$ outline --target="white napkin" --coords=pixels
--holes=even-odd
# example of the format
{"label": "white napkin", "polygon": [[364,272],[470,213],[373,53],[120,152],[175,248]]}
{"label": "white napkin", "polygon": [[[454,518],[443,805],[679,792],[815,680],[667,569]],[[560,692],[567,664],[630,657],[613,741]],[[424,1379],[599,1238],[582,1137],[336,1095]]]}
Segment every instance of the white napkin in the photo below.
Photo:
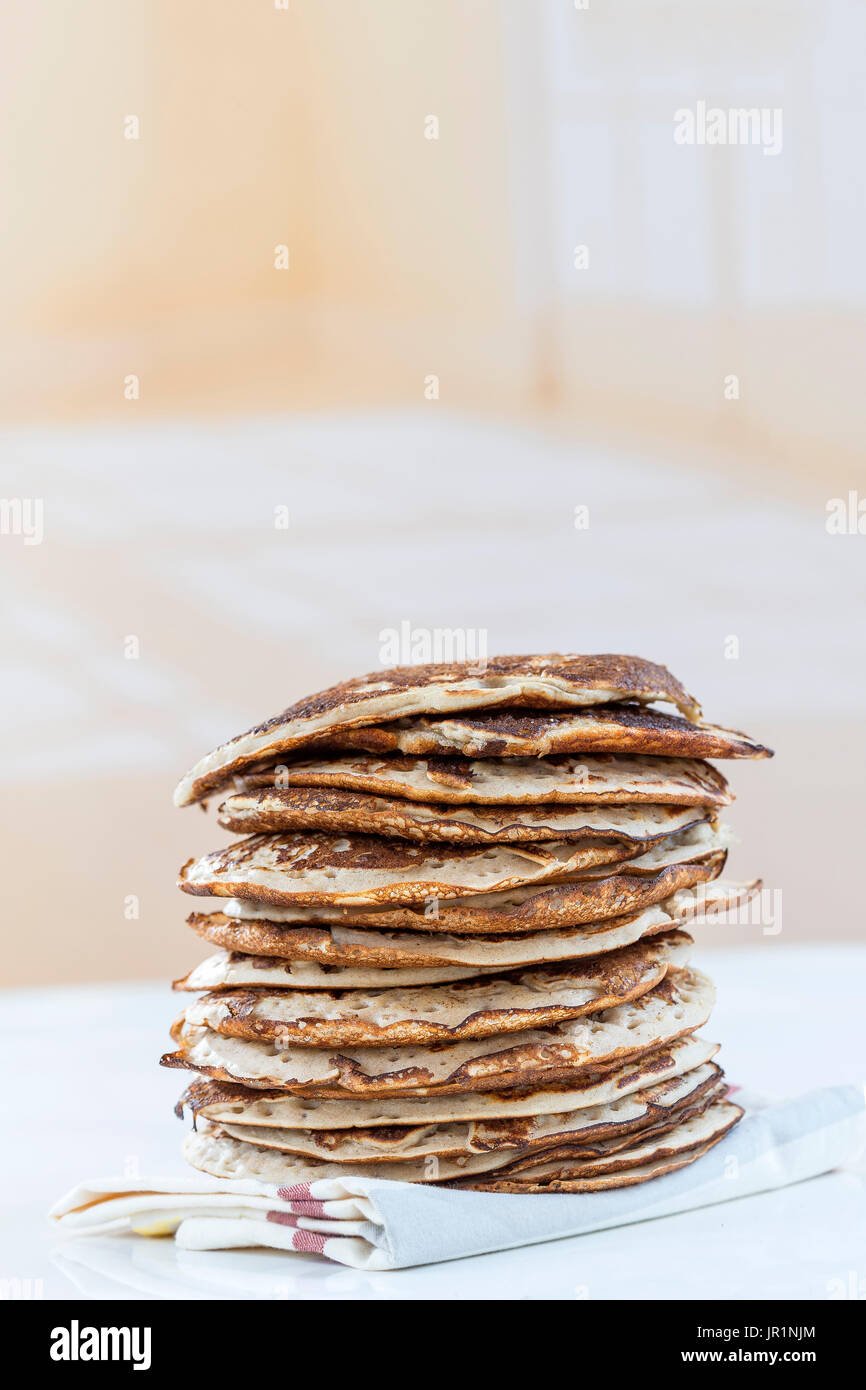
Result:
{"label": "white napkin", "polygon": [[70,1235],[102,1235],[131,1232],[141,1236],[171,1236],[186,1251],[260,1247],[311,1253],[353,1268],[374,1271],[390,1270],[520,1246],[660,1217],[777,1188],[860,1162],[866,1152],[866,1096],[861,1088],[849,1085],[821,1088],[794,1099],[749,1111],[739,1125],[706,1155],[684,1169],[635,1187],[585,1194],[513,1195],[453,1190],[386,1180],[344,1176],[284,1187],[248,1180],[218,1179],[200,1175],[166,1179],[103,1179],[84,1183],[62,1198],[50,1213]]}

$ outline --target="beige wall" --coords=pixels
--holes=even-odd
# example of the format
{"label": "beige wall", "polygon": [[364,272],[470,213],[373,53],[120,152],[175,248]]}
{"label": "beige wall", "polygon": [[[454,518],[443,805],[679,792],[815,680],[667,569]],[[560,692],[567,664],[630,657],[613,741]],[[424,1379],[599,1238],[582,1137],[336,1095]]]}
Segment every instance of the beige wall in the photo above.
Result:
{"label": "beige wall", "polygon": [[[222,399],[239,366],[241,390],[273,399],[296,369],[301,347],[291,310],[309,283],[308,162],[297,73],[301,61],[281,18],[266,7],[155,0],[143,5],[94,0],[72,7],[30,0],[4,7],[4,154],[14,198],[4,254],[12,309],[3,330],[4,410],[8,418],[103,416],[122,411],[124,375],[135,372],[142,378],[141,414],[162,413]],[[273,246],[290,240],[300,273],[273,270]],[[140,140],[124,140],[124,118],[131,113],[140,119]]]}
{"label": "beige wall", "polygon": [[[121,384],[130,371],[143,379],[137,417],[189,411],[421,399],[425,375],[436,372],[449,403],[505,411],[555,408],[589,426],[734,445],[750,463],[808,476],[829,463],[845,476],[857,470],[866,407],[856,374],[864,339],[863,298],[796,294],[840,231],[863,222],[856,198],[827,197],[822,143],[839,145],[838,131],[817,128],[828,65],[853,158],[863,117],[845,95],[854,80],[832,6],[822,19],[796,2],[740,10],[636,7],[627,1],[568,17],[565,37],[592,78],[588,97],[554,93],[545,3],[528,10],[513,0],[347,0],[289,1],[288,11],[231,0],[151,0],[145,5],[86,0],[72,8],[36,0],[10,0],[3,10],[3,158],[13,203],[3,248],[9,307],[0,330],[0,408],[8,420],[129,415]],[[565,114],[611,126],[624,197],[614,210],[616,254],[640,255],[641,219],[665,220],[632,155],[646,122],[667,121],[676,99],[758,100],[784,104],[787,169],[772,218],[756,232],[769,263],[793,258],[790,303],[749,304],[738,290],[741,254],[728,235],[746,210],[731,163],[750,152],[703,151],[715,185],[713,224],[694,234],[712,239],[715,297],[699,305],[649,300],[638,290],[563,300],[550,267],[570,251],[547,226],[550,127]],[[720,379],[729,370],[742,376],[742,400],[731,409],[722,400]],[[123,140],[123,117],[134,112],[142,122],[139,142]],[[290,244],[291,271],[273,270],[273,246]],[[427,114],[440,118],[440,140],[423,139]],[[619,39],[626,21],[635,42]]]}
{"label": "beige wall", "polygon": [[[459,5],[292,3],[289,13],[225,0],[126,6],[89,0],[72,12],[35,0],[6,8],[5,154],[16,201],[4,248],[12,310],[3,327],[2,410],[8,419],[123,413],[122,377],[136,371],[142,378],[141,414],[370,396],[419,395],[419,376],[438,369],[444,351],[454,376],[481,383],[475,359],[481,341],[511,359],[502,334],[513,326],[504,195],[505,151],[498,134],[503,107],[495,4]],[[444,136],[438,143],[424,140],[424,119],[438,113]],[[123,139],[123,119],[130,112],[140,117],[141,140]],[[273,247],[290,245],[291,270],[273,269]]]}
{"label": "beige wall", "polygon": [[[594,4],[585,12],[548,0],[289,0],[286,12],[263,0],[7,0],[0,10],[0,162],[11,215],[1,220],[0,418],[10,494],[46,498],[46,544],[26,550],[2,536],[4,678],[4,845],[10,854],[11,932],[34,934],[40,954],[16,952],[6,982],[178,974],[198,956],[172,882],[178,863],[222,840],[199,813],[172,814],[169,791],[183,767],[222,738],[310,690],[377,664],[377,631],[400,622],[489,628],[491,649],[639,650],[670,665],[703,695],[711,718],[743,724],[780,748],[777,765],[735,769],[738,874],[786,886],[791,937],[856,932],[847,880],[822,866],[857,861],[862,580],[857,537],[825,535],[825,499],[865,489],[864,295],[836,246],[862,246],[865,201],[856,186],[864,132],[849,5],[782,0]],[[787,146],[778,167],[755,151],[701,151],[681,176],[711,190],[679,234],[708,252],[712,273],[706,294],[675,293],[653,293],[648,234],[668,227],[668,187],[639,163],[641,143],[654,129],[663,154],[672,108],[696,100],[783,103]],[[774,298],[747,293],[742,235],[750,197],[764,212],[746,239],[768,273],[786,267]],[[610,139],[614,194],[597,199],[581,138],[592,125]],[[561,271],[585,226],[606,279],[576,287]],[[727,665],[720,654],[727,634],[743,634],[743,661]],[[573,507],[592,505],[592,534],[576,537]],[[142,637],[142,661],[123,661],[127,633]],[[741,399],[723,400],[724,373],[740,375]],[[274,533],[273,508],[287,504],[291,531]],[[291,270],[273,269],[276,244],[289,244]],[[141,399],[124,400],[124,377],[140,376]],[[428,374],[441,378],[438,403],[423,399]],[[139,141],[122,138],[129,114],[141,120]],[[126,896],[141,898],[141,918],[123,917]],[[440,140],[424,139],[426,116],[439,117]],[[556,213],[566,183],[574,211]]]}

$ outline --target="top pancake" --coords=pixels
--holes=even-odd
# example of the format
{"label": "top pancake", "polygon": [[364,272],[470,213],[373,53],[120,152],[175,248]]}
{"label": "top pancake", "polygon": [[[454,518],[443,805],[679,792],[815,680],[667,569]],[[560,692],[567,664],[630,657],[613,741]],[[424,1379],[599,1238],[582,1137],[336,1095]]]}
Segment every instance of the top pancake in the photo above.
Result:
{"label": "top pancake", "polygon": [[434,715],[403,719],[387,725],[337,730],[322,748],[331,751],[355,750],[381,754],[398,753],[414,756],[448,754],[471,758],[544,757],[553,755],[590,752],[673,757],[726,759],[772,757],[772,751],[742,732],[632,704],[610,704],[568,713],[551,713],[543,710],[497,711],[475,715]]}
{"label": "top pancake", "polygon": [[234,774],[354,728],[417,715],[507,706],[564,709],[621,701],[668,701],[690,719],[698,719],[701,709],[681,684],[663,667],[636,657],[619,655],[550,654],[491,657],[480,672],[476,663],[450,663],[392,668],[358,677],[291,705],[280,714],[225,743],[197,763],[180,781],[174,795],[176,805],[188,804],[225,785]]}

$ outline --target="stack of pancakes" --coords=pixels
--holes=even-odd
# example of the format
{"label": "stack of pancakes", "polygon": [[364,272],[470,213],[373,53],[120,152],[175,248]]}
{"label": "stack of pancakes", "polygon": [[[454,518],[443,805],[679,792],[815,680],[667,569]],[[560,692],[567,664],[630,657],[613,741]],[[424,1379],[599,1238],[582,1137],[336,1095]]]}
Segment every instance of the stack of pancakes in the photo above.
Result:
{"label": "stack of pancakes", "polygon": [[480,672],[465,664],[408,667],[361,677],[300,702],[207,755],[180,783],[174,798],[180,806],[219,795],[219,825],[245,837],[182,867],[180,888],[213,900],[187,919],[194,931],[218,949],[175,986],[196,994],[172,1029],[176,1048],[162,1062],[199,1073],[180,1100],[195,1116],[183,1149],[190,1164],[215,1176],[259,1179],[286,1187],[347,1173],[505,1192],[589,1191],[637,1183],[693,1162],[719,1140],[743,1114],[728,1099],[715,1044],[698,1035],[715,1002],[712,982],[689,964],[691,920],[745,902],[759,887],[723,879],[729,834],[718,818],[731,797],[725,778],[705,758],[768,757],[769,751],[742,734],[705,723],[693,698],[665,668],[634,657],[549,655],[494,658]]}

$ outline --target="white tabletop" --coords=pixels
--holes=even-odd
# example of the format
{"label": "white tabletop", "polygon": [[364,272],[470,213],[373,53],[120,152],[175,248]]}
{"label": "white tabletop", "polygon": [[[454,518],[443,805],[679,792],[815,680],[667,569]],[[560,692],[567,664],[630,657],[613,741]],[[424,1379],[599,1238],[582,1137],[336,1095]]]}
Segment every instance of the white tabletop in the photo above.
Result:
{"label": "white tabletop", "polygon": [[[184,1078],[155,1065],[177,1003],[165,985],[147,984],[19,992],[1,997],[0,1019],[6,1064],[4,1112],[15,1118],[0,1159],[3,1210],[0,1278],[27,1281],[44,1297],[335,1298],[825,1298],[866,1291],[866,1173],[834,1173],[787,1189],[657,1221],[434,1266],[374,1275],[338,1268],[313,1256],[257,1251],[179,1252],[171,1241],[130,1238],[67,1240],[44,1217],[50,1202],[82,1179],[119,1174],[168,1175],[185,1171],[177,1149],[184,1130],[171,1112]],[[715,977],[720,998],[707,1034],[723,1042],[722,1060],[730,1081],[778,1097],[828,1083],[864,1079],[862,999],[866,946],[787,946],[781,938],[767,938],[751,948],[697,952],[697,961]]]}

